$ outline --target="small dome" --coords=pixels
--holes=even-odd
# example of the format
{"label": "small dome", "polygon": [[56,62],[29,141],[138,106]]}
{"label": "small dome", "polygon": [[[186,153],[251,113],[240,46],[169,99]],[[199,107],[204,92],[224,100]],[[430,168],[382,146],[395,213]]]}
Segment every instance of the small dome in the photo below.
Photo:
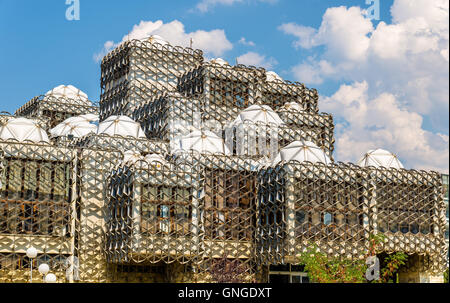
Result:
{"label": "small dome", "polygon": [[266,72],[266,81],[271,82],[275,81],[279,81],[283,82],[284,81],[278,74],[273,71],[270,71]]}
{"label": "small dome", "polygon": [[137,151],[132,150],[128,150],[128,151],[123,152],[124,156],[123,162],[126,163],[134,163],[140,160],[142,160],[142,155]]}
{"label": "small dome", "polygon": [[221,65],[229,65],[229,63],[223,59],[221,58],[217,58],[210,60],[210,63]]}
{"label": "small dome", "polygon": [[181,138],[180,143],[180,148],[185,151],[192,150],[197,151],[201,153],[219,153],[227,155],[231,154],[227,147],[225,145],[223,140],[219,137],[210,131],[201,131],[197,130],[192,132],[186,136]]}
{"label": "small dome", "polygon": [[156,164],[157,168],[161,168],[163,164],[164,165],[169,165],[169,164],[161,155],[157,154],[148,154],[145,158],[146,161],[151,164]]}
{"label": "small dome", "polygon": [[287,110],[303,111],[304,110],[300,104],[296,102],[288,102],[290,103],[286,103],[283,107]]}
{"label": "small dome", "polygon": [[366,153],[356,164],[362,167],[368,167],[372,166],[377,168],[381,167],[390,168],[402,169],[404,167],[395,154],[385,150],[381,149],[377,149],[375,150],[371,150]]}
{"label": "small dome", "polygon": [[277,113],[272,110],[273,109],[266,105],[253,105],[242,111],[234,121],[233,124],[239,124],[246,121],[250,121],[256,123],[273,124],[277,125],[281,125],[285,124],[281,118],[279,117]]}
{"label": "small dome", "polygon": [[50,131],[51,136],[54,137],[72,136],[76,138],[79,138],[89,134],[90,133],[97,133],[97,127],[95,124],[91,124],[87,118],[80,116],[77,117],[72,117],[67,119],[52,129]]}
{"label": "small dome", "polygon": [[312,142],[308,141],[295,141],[290,144],[281,150],[274,160],[272,164],[276,164],[282,161],[295,161],[303,162],[307,161],[313,163],[321,162],[328,165],[328,164],[332,163],[329,157],[325,153],[322,149]]}
{"label": "small dome", "polygon": [[91,103],[88,99],[88,95],[83,92],[75,87],[71,85],[61,85],[54,88],[46,93],[45,96],[48,97],[52,96],[56,98],[71,99],[75,100],[80,101],[88,105],[91,105]]}
{"label": "small dome", "polygon": [[154,35],[150,36],[151,37],[144,39],[146,40],[153,44],[154,43],[158,43],[162,45],[166,45],[170,43],[169,42],[165,40],[165,39],[158,35]]}
{"label": "small dome", "polygon": [[125,136],[123,137],[131,136],[137,138],[146,138],[145,134],[141,127],[139,123],[126,116],[111,116],[99,124],[97,134],[106,134],[112,136]]}
{"label": "small dome", "polygon": [[0,139],[5,140],[9,140],[13,139],[19,141],[19,142],[30,141],[37,143],[41,142],[45,142],[49,143],[49,139],[47,134],[44,129],[40,127],[38,123],[32,120],[24,118],[11,118],[4,124],[0,126]]}

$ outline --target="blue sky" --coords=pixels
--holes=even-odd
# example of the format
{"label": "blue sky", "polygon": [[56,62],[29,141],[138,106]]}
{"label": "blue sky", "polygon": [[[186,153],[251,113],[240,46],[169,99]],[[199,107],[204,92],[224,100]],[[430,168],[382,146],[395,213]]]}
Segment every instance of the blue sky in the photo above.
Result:
{"label": "blue sky", "polygon": [[[135,0],[126,2],[114,0],[80,0],[80,21],[66,21],[65,12],[68,7],[63,0],[38,1],[28,0],[0,0],[0,39],[3,45],[0,49],[0,69],[9,72],[0,74],[0,98],[3,110],[12,111],[34,96],[41,94],[62,83],[70,83],[86,92],[92,100],[98,100],[100,95],[99,82],[100,65],[92,59],[94,53],[99,51],[107,40],[119,41],[136,24],[142,20],[170,22],[177,19],[184,24],[187,32],[202,30],[224,29],[228,40],[235,45],[232,50],[223,55],[224,59],[234,63],[236,57],[251,49],[275,58],[280,63],[273,69],[288,79],[292,79],[288,72],[289,67],[296,63],[298,57],[309,55],[310,51],[296,51],[291,45],[293,39],[277,30],[278,25],[288,22],[300,22],[305,25],[316,27],[320,25],[321,17],[327,8],[332,5],[359,5],[366,8],[364,0],[348,1],[323,1],[317,0],[295,1],[280,1],[274,4],[266,3],[239,3],[233,6],[217,5],[208,12],[191,11],[199,1],[163,1]],[[256,47],[247,47],[237,43],[243,37],[255,43]],[[389,4],[381,5],[383,17],[389,19]],[[326,84],[320,93],[327,93]]]}
{"label": "blue sky", "polygon": [[[100,94],[100,63],[94,57],[103,52],[106,41],[118,43],[142,21],[161,22],[169,29],[175,19],[184,26],[184,33],[223,31],[225,42],[232,46],[206,55],[210,57],[218,55],[233,64],[238,57],[247,62],[252,56],[258,55],[262,62],[285,79],[302,82],[320,91],[322,110],[335,114],[338,161],[354,161],[364,149],[383,147],[397,153],[408,167],[448,171],[448,157],[435,157],[448,151],[448,83],[437,90],[432,83],[448,81],[448,26],[442,25],[448,18],[448,0],[416,0],[417,8],[411,8],[405,0],[380,0],[380,20],[366,22],[358,10],[370,7],[365,0],[203,0],[181,1],[137,0],[130,1],[104,0],[80,0],[80,21],[68,21],[65,17],[67,7],[64,0],[33,1],[0,0],[0,86],[0,110],[13,112],[28,100],[61,84],[71,84],[86,92],[91,100],[98,101]],[[372,115],[361,112],[363,108],[372,108],[375,115],[382,117],[393,115],[400,121],[407,120],[407,125],[393,123],[389,120],[367,122]],[[426,147],[404,145],[398,137],[426,141]],[[424,28],[430,28],[436,37],[420,36]],[[437,42],[435,48],[426,48],[425,37]],[[383,113],[378,103],[394,106],[388,113]],[[438,66],[439,72],[426,70],[430,66]],[[210,4],[206,10],[201,8],[202,3]],[[396,38],[402,41],[401,47],[395,44]],[[405,51],[396,51],[405,45]],[[356,103],[360,111],[353,110]],[[346,100],[352,95],[355,100]],[[440,24],[432,20],[443,20]],[[424,160],[424,156],[434,160]]]}

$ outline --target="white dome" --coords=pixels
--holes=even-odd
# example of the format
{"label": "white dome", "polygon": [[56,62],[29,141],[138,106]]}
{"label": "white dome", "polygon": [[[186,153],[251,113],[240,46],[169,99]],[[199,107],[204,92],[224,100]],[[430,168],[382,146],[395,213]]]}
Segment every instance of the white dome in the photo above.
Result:
{"label": "white dome", "polygon": [[295,141],[290,144],[281,150],[274,160],[272,164],[276,164],[282,161],[295,161],[303,162],[307,161],[313,163],[320,162],[328,165],[332,162],[329,157],[325,154],[323,150],[312,142],[308,141]]}
{"label": "white dome", "polygon": [[123,162],[126,163],[134,163],[140,160],[142,160],[142,155],[137,151],[132,150],[128,150],[128,151],[123,152],[124,156]]}
{"label": "white dome", "polygon": [[139,123],[126,116],[111,116],[99,124],[97,134],[106,134],[112,136],[131,136],[137,138],[146,138],[145,134],[141,127]]}
{"label": "white dome", "polygon": [[98,115],[90,114],[85,114],[83,115],[71,117],[65,120],[65,122],[69,122],[73,123],[82,122],[94,123],[99,121],[99,119]]}
{"label": "white dome", "polygon": [[259,123],[280,125],[284,124],[283,120],[279,117],[277,113],[272,110],[269,106],[265,105],[252,105],[240,113],[233,123],[234,124],[239,124],[246,121],[250,121],[255,123]]}
{"label": "white dome", "polygon": [[170,43],[169,42],[165,40],[165,39],[158,35],[153,35],[148,38],[143,39],[146,40],[153,44],[154,43],[158,43],[162,45],[166,45]]}
{"label": "white dome", "polygon": [[221,58],[215,58],[211,60],[210,59],[210,63],[221,65],[229,65],[229,63],[223,59]]}
{"label": "white dome", "polygon": [[72,120],[73,122],[70,121],[71,117],[62,122],[52,129],[50,131],[51,136],[53,137],[72,136],[76,138],[79,138],[89,134],[90,133],[97,133],[97,126],[86,121],[82,122],[76,122],[76,120]]}
{"label": "white dome", "polygon": [[300,104],[296,102],[289,102],[284,105],[284,108],[288,110],[302,111],[304,110]]}
{"label": "white dome", "polygon": [[49,142],[48,136],[44,129],[40,127],[38,123],[32,120],[24,118],[11,118],[4,124],[0,126],[0,139],[5,140],[15,139],[20,142],[26,141],[39,142]]}
{"label": "white dome", "polygon": [[180,141],[180,148],[185,151],[192,150],[199,151],[197,152],[204,153],[208,152],[211,153],[219,153],[227,155],[231,154],[227,147],[225,145],[223,140],[219,137],[210,131],[201,131],[197,130],[184,137]]}
{"label": "white dome", "polygon": [[266,72],[266,81],[271,82],[275,81],[279,81],[283,82],[283,80],[278,74],[273,71],[270,71]]}
{"label": "white dome", "polygon": [[88,95],[83,92],[75,87],[71,85],[61,85],[54,88],[46,93],[45,96],[53,96],[57,98],[72,99],[85,103],[90,105],[91,104],[89,100],[88,99]]}
{"label": "white dome", "polygon": [[161,168],[162,165],[169,165],[169,164],[161,155],[157,154],[148,154],[145,158],[146,161],[151,164],[156,164],[157,168]]}
{"label": "white dome", "polygon": [[394,168],[399,169],[404,168],[404,167],[395,154],[385,150],[381,149],[377,149],[375,150],[371,150],[366,153],[356,164],[362,167],[367,167],[371,166],[376,167]]}

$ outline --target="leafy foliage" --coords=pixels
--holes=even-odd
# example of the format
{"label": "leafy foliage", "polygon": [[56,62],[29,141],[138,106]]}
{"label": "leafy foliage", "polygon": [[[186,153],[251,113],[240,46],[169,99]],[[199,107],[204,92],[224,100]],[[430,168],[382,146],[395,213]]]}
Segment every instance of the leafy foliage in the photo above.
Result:
{"label": "leafy foliage", "polygon": [[318,251],[317,247],[309,248],[301,257],[299,261],[305,265],[305,270],[307,271],[312,283],[361,283],[365,282],[364,273],[365,275],[366,267],[363,259],[355,261],[341,258],[330,258],[326,255]]}
{"label": "leafy foliage", "polygon": [[[380,244],[384,242],[384,234],[378,234],[376,235],[371,235],[369,242],[369,249],[364,259],[358,260],[351,260],[343,258],[329,257],[325,254],[320,252],[316,246],[308,249],[300,258],[300,262],[305,265],[305,268],[312,282],[319,283],[367,283],[365,275],[367,268],[365,261],[369,256],[375,256],[380,249]],[[408,256],[404,253],[398,252],[387,256],[379,263],[385,265],[380,271],[380,279],[372,282],[376,283],[392,283],[399,269],[406,264]]]}

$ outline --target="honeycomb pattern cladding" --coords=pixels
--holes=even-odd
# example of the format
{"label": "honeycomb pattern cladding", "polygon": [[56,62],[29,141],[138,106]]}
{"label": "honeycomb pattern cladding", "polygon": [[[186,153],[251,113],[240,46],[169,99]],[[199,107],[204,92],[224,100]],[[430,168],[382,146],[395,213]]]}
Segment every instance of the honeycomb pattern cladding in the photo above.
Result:
{"label": "honeycomb pattern cladding", "polygon": [[331,256],[343,256],[354,259],[363,257],[368,248],[370,234],[382,233],[386,236],[386,240],[379,252],[391,253],[401,251],[411,255],[422,256],[417,264],[417,270],[433,273],[440,273],[444,272],[446,251],[444,239],[445,218],[441,187],[441,179],[439,173],[399,169],[389,169],[363,168],[350,164],[339,163],[331,165],[304,163],[294,161],[261,170],[258,177],[259,195],[258,216],[260,224],[258,228],[257,247],[262,264],[281,264],[285,262],[295,262],[303,251],[315,244],[323,252]]}
{"label": "honeycomb pattern cladding", "polygon": [[216,63],[204,63],[203,65],[183,75],[179,80],[178,91],[188,96],[194,96],[203,95],[205,99],[204,108],[206,115],[205,120],[212,119],[222,122],[234,120],[240,111],[254,104],[267,105],[276,110],[290,102],[296,102],[301,106],[302,110],[315,113],[318,113],[318,92],[314,89],[310,90],[301,83],[295,83],[277,80],[273,81],[266,81],[266,71],[262,68],[249,67],[242,65],[233,66],[225,65],[220,65]]}
{"label": "honeycomb pattern cladding", "polygon": [[196,269],[196,281],[208,281],[211,277],[209,270],[211,264],[225,255],[230,259],[239,260],[244,278],[251,279],[254,274],[254,242],[256,223],[256,179],[258,162],[237,157],[228,157],[217,155],[201,155],[194,152],[172,157],[165,161],[149,163],[145,161],[139,161],[130,165],[121,165],[115,168],[108,182],[108,205],[106,247],[107,260],[112,263],[138,263],[148,264],[169,263],[187,264]]}
{"label": "honeycomb pattern cladding", "polygon": [[188,135],[192,128],[200,129],[201,128],[210,130],[224,139],[228,147],[235,155],[250,156],[274,156],[279,150],[294,141],[306,140],[314,142],[326,152],[329,157],[333,160],[334,142],[334,128],[332,115],[324,113],[314,113],[281,107],[275,111],[286,124],[281,126],[247,121],[239,125],[234,125],[230,123],[237,118],[240,112],[236,112],[233,117],[228,111],[226,119],[222,120],[210,119],[214,116],[208,109],[206,97],[202,95],[189,97],[183,96],[178,93],[167,93],[158,96],[145,103],[134,111],[133,118],[140,123],[148,138],[174,142],[177,137]]}
{"label": "honeycomb pattern cladding", "polygon": [[44,95],[35,97],[17,110],[15,114],[17,116],[22,116],[28,118],[38,118],[47,120],[46,127],[46,131],[54,127],[70,117],[88,114],[98,114],[99,108],[95,104],[89,105],[84,101],[74,99],[64,98],[59,96],[49,95]]}
{"label": "honeycomb pattern cladding", "polygon": [[[76,197],[74,193],[76,156],[72,150],[46,145],[4,143],[0,141],[0,231],[0,282],[27,282],[30,278],[30,261],[25,253],[30,246],[37,248],[39,255],[33,262],[35,266],[44,262],[50,265],[59,279],[65,279],[66,260],[74,254],[75,226],[75,201]],[[34,281],[40,282],[41,276],[36,272],[33,276]]]}
{"label": "honeycomb pattern cladding", "polygon": [[[350,163],[326,164],[294,161],[271,163],[280,149],[295,141],[311,141],[321,148],[332,161],[335,142],[333,116],[319,112],[317,91],[299,83],[271,79],[265,69],[249,66],[205,63],[202,51],[159,44],[150,39],[125,41],[102,60],[100,109],[88,102],[58,98],[52,94],[34,98],[18,110],[15,115],[35,119],[48,130],[69,117],[89,113],[100,114],[100,122],[112,115],[127,115],[140,123],[148,138],[139,138],[92,134],[79,138],[53,138],[50,144],[0,140],[0,282],[27,282],[30,278],[30,265],[33,265],[33,283],[42,281],[37,269],[39,264],[47,263],[60,282],[216,282],[220,273],[211,270],[224,262],[234,266],[237,278],[247,282],[267,281],[270,265],[298,265],[300,254],[313,245],[328,255],[359,259],[366,254],[371,234],[382,233],[387,237],[378,253],[385,254],[401,251],[410,255],[407,274],[442,274],[446,267],[445,210],[442,180],[437,172],[367,167],[363,168]],[[210,130],[223,140],[231,155],[177,151],[179,137],[195,129]],[[238,120],[238,114],[253,105],[269,105],[284,123],[275,124]],[[30,263],[25,250],[31,246],[38,249],[38,258]],[[13,116],[1,113],[1,125]]]}
{"label": "honeycomb pattern cladding", "polygon": [[155,94],[167,91],[176,91],[177,87],[177,78],[183,74],[199,65],[203,63],[203,51],[162,44],[147,41],[133,40],[124,42],[109,54],[103,58],[101,65],[101,84],[102,92],[100,100],[100,120],[102,121],[112,115],[124,115],[131,116],[136,108],[155,96]]}

